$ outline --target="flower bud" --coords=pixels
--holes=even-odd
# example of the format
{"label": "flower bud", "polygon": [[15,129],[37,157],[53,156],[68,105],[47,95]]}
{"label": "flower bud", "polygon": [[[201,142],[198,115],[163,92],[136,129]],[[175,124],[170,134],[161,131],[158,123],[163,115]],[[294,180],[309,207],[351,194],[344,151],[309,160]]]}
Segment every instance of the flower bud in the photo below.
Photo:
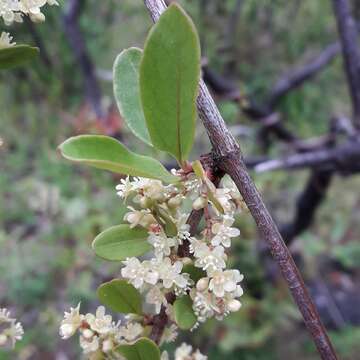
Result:
{"label": "flower bud", "polygon": [[73,326],[70,324],[62,324],[60,328],[60,336],[64,339],[66,339],[70,337],[74,334],[75,330]]}
{"label": "flower bud", "polygon": [[0,346],[4,346],[6,343],[8,339],[6,335],[4,334],[0,334]]}
{"label": "flower bud", "polygon": [[234,312],[238,311],[241,307],[241,305],[240,301],[236,300],[237,299],[234,299],[230,300],[228,304],[228,308],[230,312]]}
{"label": "flower bud", "polygon": [[181,197],[177,196],[172,198],[168,200],[168,206],[171,208],[176,208],[180,206],[182,202],[182,201]]}
{"label": "flower bud", "polygon": [[201,292],[205,291],[206,290],[207,290],[209,283],[209,279],[205,277],[200,279],[199,279],[196,285],[197,290]]}
{"label": "flower bud", "polygon": [[90,329],[87,329],[83,330],[82,334],[85,339],[90,339],[92,338],[94,334],[93,331],[90,330]]}
{"label": "flower bud", "polygon": [[204,208],[207,204],[207,199],[203,197],[200,197],[198,198],[194,201],[192,206],[194,210],[199,210]]}
{"label": "flower bud", "polygon": [[112,351],[114,347],[114,344],[112,340],[111,339],[107,339],[103,341],[103,346],[102,344],[103,350],[106,353]]}
{"label": "flower bud", "polygon": [[145,209],[150,207],[151,205],[151,200],[147,197],[141,197],[140,202],[140,206]]}
{"label": "flower bud", "polygon": [[147,229],[152,224],[156,222],[155,218],[150,214],[145,214],[141,220],[140,223],[140,225]]}

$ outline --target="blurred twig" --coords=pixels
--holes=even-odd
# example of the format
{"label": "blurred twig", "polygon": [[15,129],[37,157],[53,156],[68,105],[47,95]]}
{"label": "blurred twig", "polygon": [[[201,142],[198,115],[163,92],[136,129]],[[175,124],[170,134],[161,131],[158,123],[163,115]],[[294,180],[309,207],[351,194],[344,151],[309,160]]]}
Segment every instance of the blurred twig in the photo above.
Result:
{"label": "blurred twig", "polygon": [[101,104],[101,90],[95,75],[94,65],[86,48],[85,41],[78,23],[79,17],[80,17],[86,0],[69,0],[65,12],[63,16],[64,28],[66,34],[69,42],[74,53],[74,55],[83,74],[85,85],[85,92],[88,99],[96,115],[99,119],[104,119],[104,113]]}
{"label": "blurred twig", "polygon": [[337,22],[338,30],[341,42],[344,61],[344,65],[351,97],[353,108],[354,125],[360,130],[360,49],[358,43],[358,35],[356,23],[351,13],[349,1],[347,0],[332,0],[334,12]]}

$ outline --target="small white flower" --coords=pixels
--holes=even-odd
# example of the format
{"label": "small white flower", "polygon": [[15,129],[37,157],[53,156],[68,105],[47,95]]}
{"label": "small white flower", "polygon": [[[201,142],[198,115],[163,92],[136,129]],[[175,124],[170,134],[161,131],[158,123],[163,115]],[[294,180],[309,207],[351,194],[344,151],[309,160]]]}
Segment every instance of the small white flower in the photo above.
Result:
{"label": "small white flower", "polygon": [[209,289],[218,297],[223,297],[225,294],[225,292],[234,292],[237,288],[238,283],[243,280],[243,277],[238,270],[225,270],[227,271],[216,270],[211,273],[211,279],[209,283]]}
{"label": "small white flower", "polygon": [[191,295],[193,299],[193,309],[198,321],[203,323],[204,322],[209,318],[213,317],[214,315],[214,311],[218,311],[218,307],[214,307],[214,303],[213,301],[214,295],[211,293],[207,291],[203,292],[196,291],[191,293]]}
{"label": "small white flower", "polygon": [[16,323],[16,319],[10,317],[10,312],[6,308],[0,309],[0,347],[6,346],[8,345],[14,347],[17,340],[21,340],[24,333],[21,323],[17,322]]}
{"label": "small white flower", "polygon": [[0,49],[3,49],[11,47],[17,44],[14,42],[13,44],[12,41],[13,37],[7,32],[2,32],[0,36]]}
{"label": "small white flower", "polygon": [[117,194],[119,197],[124,199],[125,201],[129,195],[134,191],[134,188],[132,183],[130,180],[129,176],[127,176],[126,179],[121,179],[119,184],[116,186]]}
{"label": "small white flower", "polygon": [[141,335],[144,329],[143,328],[139,323],[133,322],[129,322],[124,326],[119,328],[118,334],[122,337],[125,338],[126,341],[133,341]]}
{"label": "small white flower", "polygon": [[214,195],[215,197],[221,205],[225,212],[225,213],[230,214],[234,212],[236,208],[235,209],[235,205],[232,201],[231,194],[231,190],[227,188],[216,188],[215,191]]}
{"label": "small white flower", "polygon": [[95,335],[90,338],[85,338],[85,337],[81,335],[80,338],[80,345],[83,350],[84,353],[87,354],[95,352],[99,349],[100,341],[99,342],[99,337]]}
{"label": "small white flower", "polygon": [[151,287],[146,296],[146,302],[150,304],[155,305],[155,311],[158,315],[160,313],[162,305],[166,306],[167,305],[167,301],[165,296],[163,292],[158,285]]}
{"label": "small white flower", "polygon": [[85,319],[86,321],[89,325],[92,330],[100,334],[106,334],[112,331],[114,328],[111,315],[106,315],[105,312],[105,307],[103,306],[99,306],[96,311],[95,317],[93,314],[89,313],[85,315]]}
{"label": "small white flower", "polygon": [[124,219],[126,221],[130,223],[130,228],[133,228],[139,225],[147,229],[152,224],[156,223],[156,221],[152,214],[151,214],[149,210],[145,209],[141,210],[136,210],[132,207],[128,207],[131,211],[125,214]]}
{"label": "small white flower", "polygon": [[107,338],[103,341],[102,345],[102,349],[104,353],[108,353],[112,351],[116,346],[116,345],[113,340],[114,339],[108,338]]}
{"label": "small white flower", "polygon": [[192,351],[192,346],[185,343],[182,343],[181,346],[176,349],[175,354],[175,360],[188,360],[188,357],[191,355]]}
{"label": "small white flower", "polygon": [[186,240],[191,240],[191,235],[189,231],[190,231],[190,225],[186,223],[190,215],[187,213],[183,213],[176,221],[176,226],[178,231],[177,238],[179,244],[181,244]]}
{"label": "small white flower", "polygon": [[160,202],[164,201],[166,198],[165,194],[166,192],[165,188],[161,181],[157,180],[150,179],[144,178],[135,178],[133,184],[134,187],[139,194],[137,198],[133,200],[136,202],[140,202],[141,197],[149,198],[150,200]]}
{"label": "small white flower", "polygon": [[240,231],[236,228],[231,227],[232,223],[233,225],[234,220],[231,216],[225,215],[222,223],[216,223],[212,225],[212,233],[216,235],[211,240],[212,245],[216,246],[221,245],[225,246],[226,247],[230,247],[231,245],[231,239],[232,237],[236,237],[240,235]]}
{"label": "small white flower", "polygon": [[207,360],[208,358],[208,357],[204,355],[197,349],[197,350],[193,355],[193,360]]}
{"label": "small white flower", "polygon": [[167,351],[163,351],[161,355],[161,356],[160,360],[169,360],[169,356]]}
{"label": "small white flower", "polygon": [[155,285],[157,283],[159,275],[157,271],[154,270],[153,265],[150,261],[144,261],[141,263],[137,258],[133,257],[134,258],[129,258],[122,263],[126,266],[121,269],[121,273],[124,278],[130,280],[134,287],[138,289],[142,287],[145,282],[151,285]]}
{"label": "small white flower", "polygon": [[65,312],[64,314],[64,318],[61,324],[60,329],[60,335],[63,339],[67,339],[74,335],[81,325],[83,318],[84,320],[84,315],[79,314],[80,308],[80,303],[79,303],[76,308],[70,308],[70,312]]}
{"label": "small white flower", "polygon": [[165,258],[157,262],[157,266],[159,277],[162,281],[163,285],[166,289],[170,289],[173,285],[182,288],[186,288],[188,285],[188,281],[187,277],[182,274],[181,275],[181,271],[183,266],[182,262],[176,261],[173,265],[170,258]]}
{"label": "small white flower", "polygon": [[196,246],[193,246],[194,251],[194,255],[196,259],[194,265],[201,268],[206,271],[211,271],[218,270],[222,269],[226,267],[225,261],[227,257],[222,246],[216,246],[215,248],[211,249],[209,246],[202,242],[201,241],[199,245],[197,242]]}
{"label": "small white flower", "polygon": [[157,234],[151,233],[148,238],[148,242],[154,247],[156,257],[160,258],[160,259],[164,257],[165,256],[169,256],[171,252],[171,247],[175,246],[176,244],[176,239],[174,238],[169,238],[164,234],[163,233]]}
{"label": "small white flower", "polygon": [[176,339],[178,335],[178,327],[174,324],[173,323],[170,327],[166,327],[163,333],[163,335],[161,340],[162,344],[163,342],[167,343],[174,342]]}

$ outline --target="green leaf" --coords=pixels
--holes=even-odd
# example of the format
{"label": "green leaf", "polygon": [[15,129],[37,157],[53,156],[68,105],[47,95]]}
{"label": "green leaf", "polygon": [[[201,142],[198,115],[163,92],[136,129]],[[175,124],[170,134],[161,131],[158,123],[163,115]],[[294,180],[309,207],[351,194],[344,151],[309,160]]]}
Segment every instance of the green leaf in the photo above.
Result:
{"label": "green leaf", "polygon": [[107,260],[114,261],[119,261],[124,260],[128,257],[132,257],[141,256],[152,249],[151,245],[147,242],[148,233],[145,229],[139,228],[130,228],[129,225],[123,224],[122,225],[114,226],[99,234],[94,240],[92,246],[96,254],[97,255]]}
{"label": "green leaf", "polygon": [[132,285],[123,280],[115,279],[111,281],[103,284],[97,289],[97,295],[101,303],[116,312],[125,313],[131,313],[141,315],[142,313],[142,305],[141,296],[137,289]]}
{"label": "green leaf", "polygon": [[198,86],[200,75],[200,47],[197,32],[191,20],[177,4],[172,4],[161,16],[159,20],[151,30],[145,45],[144,53],[140,67],[140,94],[147,125],[152,142],[154,146],[173,155],[181,165],[186,160],[191,150],[194,140],[196,116],[196,98],[198,94]]}
{"label": "green leaf", "polygon": [[146,143],[152,146],[145,119],[141,103],[139,83],[139,71],[142,54],[142,50],[137,48],[130,48],[121,52],[116,58],[113,69],[114,81],[114,93],[120,113],[131,131],[140,139]]}
{"label": "green leaf", "polygon": [[176,300],[174,303],[175,320],[180,329],[187,330],[192,328],[196,323],[197,319],[193,311],[192,306],[193,304],[191,299],[190,296],[186,295]]}
{"label": "green leaf", "polygon": [[7,69],[19,66],[31,60],[36,57],[39,53],[39,48],[33,47],[26,45],[16,45],[6,48],[0,49],[0,70]]}
{"label": "green leaf", "polygon": [[134,153],[129,150],[122,144],[113,138],[105,136],[95,135],[83,135],[70,138],[60,145],[61,152],[64,157],[75,162],[84,163],[102,169],[108,170],[112,172],[162,180],[167,183],[174,183],[179,179],[167,171],[160,162],[152,158]]}
{"label": "green leaf", "polygon": [[160,351],[158,347],[154,342],[149,339],[145,338],[141,338],[132,345],[120,345],[115,349],[128,360],[160,360]]}
{"label": "green leaf", "polygon": [[195,283],[196,284],[198,280],[199,280],[204,277],[206,277],[206,272],[200,268],[196,267],[192,264],[188,264],[184,266],[182,270],[182,273],[187,273],[191,276],[190,277]]}

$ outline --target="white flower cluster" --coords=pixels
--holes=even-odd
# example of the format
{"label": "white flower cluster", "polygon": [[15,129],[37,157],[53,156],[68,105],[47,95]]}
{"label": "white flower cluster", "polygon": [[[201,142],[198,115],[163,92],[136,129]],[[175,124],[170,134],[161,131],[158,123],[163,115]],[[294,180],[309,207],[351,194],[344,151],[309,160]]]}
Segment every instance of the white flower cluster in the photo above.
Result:
{"label": "white flower cluster", "polygon": [[[239,310],[241,305],[238,299],[243,293],[240,283],[243,277],[238,270],[226,270],[227,252],[231,245],[231,239],[240,235],[240,231],[233,226],[235,213],[245,208],[241,197],[232,185],[217,189],[205,174],[184,173],[180,170],[177,174],[182,181],[174,185],[164,185],[161,181],[142,178],[123,179],[116,189],[119,196],[126,201],[131,202],[130,210],[123,219],[133,227],[139,226],[149,230],[148,242],[153,246],[154,254],[152,258],[142,261],[134,257],[123,262],[124,266],[121,271],[121,275],[143,294],[147,303],[155,306],[155,313],[159,313],[162,307],[169,308],[166,294],[173,293],[178,296],[189,294],[193,302],[193,309],[200,323],[211,317],[221,319],[229,313]],[[205,228],[197,237],[190,235],[190,227],[186,222],[189,217],[189,199],[192,200],[192,210],[204,210]],[[203,270],[205,276],[195,283],[184,270],[184,265],[192,265]],[[188,247],[188,254],[184,258],[179,252],[180,247]]]}
{"label": "white flower cluster", "polygon": [[[185,343],[182,343],[182,345],[176,349],[175,354],[175,359],[173,360],[208,360],[207,356],[203,355],[198,349],[194,353],[192,346]],[[161,360],[169,360],[169,356],[167,352],[165,351],[164,351],[161,356]]]}
{"label": "white flower cluster", "polygon": [[16,45],[16,43],[12,42],[13,37],[7,32],[2,32],[0,36],[0,49],[2,49],[10,47]]}
{"label": "white flower cluster", "polygon": [[143,333],[144,329],[139,323],[132,321],[129,317],[127,322],[122,326],[120,321],[116,323],[112,320],[111,315],[106,315],[104,306],[99,306],[96,311],[95,315],[89,313],[85,315],[80,314],[80,304],[75,308],[70,308],[70,312],[65,312],[63,320],[60,327],[60,334],[63,339],[67,339],[74,335],[78,330],[80,334],[80,345],[85,355],[91,358],[101,354],[110,354],[119,345],[133,342]]}
{"label": "white flower cluster", "polygon": [[21,323],[17,322],[16,323],[16,319],[10,317],[10,312],[5,308],[0,308],[0,347],[14,347],[17,340],[22,340],[23,330]]}
{"label": "white flower cluster", "polygon": [[59,5],[56,0],[0,0],[0,17],[2,17],[6,25],[10,25],[14,22],[22,22],[23,15],[28,15],[33,22],[41,22],[45,20],[45,17],[41,10],[42,7],[47,4],[52,5]]}
{"label": "white flower cluster", "polygon": [[[4,21],[6,25],[10,25],[14,22],[22,22],[24,15],[29,17],[33,22],[40,22],[45,21],[45,17],[41,10],[42,7],[47,4],[52,5],[59,5],[56,0],[0,0],[0,16]],[[12,46],[16,44],[11,42],[12,38],[8,32],[2,32],[0,36],[0,49],[3,49]]]}

